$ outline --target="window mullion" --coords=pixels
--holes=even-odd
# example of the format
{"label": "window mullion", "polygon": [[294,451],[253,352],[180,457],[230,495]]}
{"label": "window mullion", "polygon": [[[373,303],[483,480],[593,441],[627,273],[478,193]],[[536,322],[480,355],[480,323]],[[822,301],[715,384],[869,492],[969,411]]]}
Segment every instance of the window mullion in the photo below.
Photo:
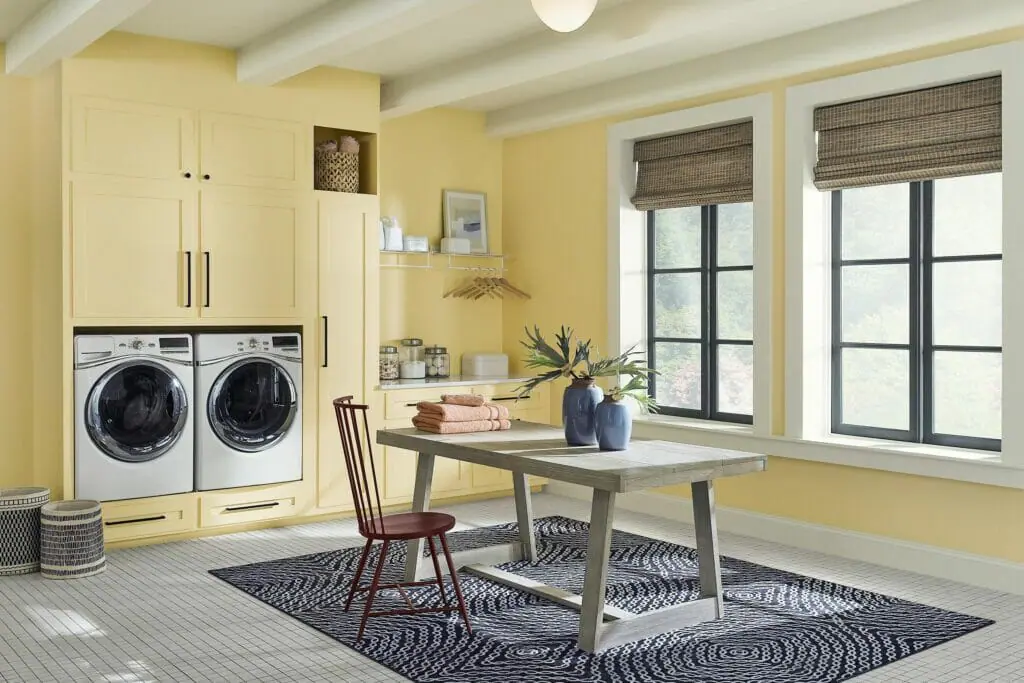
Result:
{"label": "window mullion", "polygon": [[910,230],[910,270],[908,274],[910,281],[910,328],[910,439],[919,442],[924,441],[925,427],[923,404],[928,400],[923,385],[924,372],[923,335],[927,327],[924,297],[928,295],[923,286],[922,271],[927,270],[927,266],[923,267],[925,235],[925,187],[928,182],[910,182]]}
{"label": "window mullion", "polygon": [[714,311],[714,305],[716,285],[713,270],[714,258],[714,226],[717,216],[716,206],[703,206],[701,223],[702,273],[701,285],[702,315],[701,373],[702,387],[702,414],[705,419],[712,419],[717,401],[717,389],[714,372],[714,341],[717,333],[716,317]]}
{"label": "window mullion", "polygon": [[934,314],[933,285],[933,269],[934,247],[933,234],[934,212],[934,181],[922,182],[921,197],[920,243],[921,247],[921,291],[919,299],[922,307],[920,338],[920,348],[917,357],[920,369],[921,422],[920,441],[929,442],[933,440],[934,432],[934,368],[933,364],[934,352],[933,326]]}

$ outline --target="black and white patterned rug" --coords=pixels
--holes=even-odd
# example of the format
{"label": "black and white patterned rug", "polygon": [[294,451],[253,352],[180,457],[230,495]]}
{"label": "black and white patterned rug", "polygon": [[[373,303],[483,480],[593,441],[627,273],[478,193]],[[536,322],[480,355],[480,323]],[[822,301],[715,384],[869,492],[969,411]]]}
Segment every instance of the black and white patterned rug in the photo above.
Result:
{"label": "black and white patterned rug", "polygon": [[[985,627],[994,622],[729,558],[722,557],[725,618],[621,646],[593,656],[576,648],[579,613],[533,596],[460,572],[473,630],[469,635],[457,614],[371,617],[363,641],[354,645],[363,603],[355,603],[348,614],[342,608],[361,548],[347,549],[214,570],[210,573],[269,605],[326,634],[413,681],[455,683],[581,682],[680,683],[831,683],[843,681]],[[615,530],[607,594],[608,603],[637,614],[699,597],[696,553],[693,549]],[[587,523],[561,517],[536,520],[539,563],[508,563],[503,569],[581,594],[588,534]],[[453,533],[449,538],[454,551],[515,541],[515,523]],[[403,543],[388,552],[386,572],[397,580],[406,554]],[[402,604],[395,590],[380,595],[373,608]],[[408,591],[424,602],[438,599],[435,587]]]}

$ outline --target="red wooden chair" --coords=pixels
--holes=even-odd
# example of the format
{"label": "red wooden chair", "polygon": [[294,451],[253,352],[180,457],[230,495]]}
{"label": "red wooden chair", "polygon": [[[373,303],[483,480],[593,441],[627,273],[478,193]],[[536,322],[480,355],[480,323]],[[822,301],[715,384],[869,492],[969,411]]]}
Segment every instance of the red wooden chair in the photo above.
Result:
{"label": "red wooden chair", "polygon": [[[450,613],[458,609],[469,632],[471,627],[451,554],[447,543],[446,532],[454,527],[456,520],[452,515],[436,512],[413,512],[387,515],[383,514],[373,458],[368,420],[368,406],[352,403],[352,395],[333,400],[357,517],[359,531],[366,541],[345,605],[347,612],[357,592],[368,591],[357,638],[361,641],[369,616],[406,615],[425,613]],[[409,541],[422,538],[427,541],[433,562],[436,579],[381,585],[380,580],[389,546],[393,542]],[[412,603],[404,588],[437,584],[443,606],[419,607]],[[383,589],[398,589],[409,608],[387,611],[371,612],[376,593]],[[451,605],[445,589],[433,537],[438,538],[446,560],[457,601],[456,607]],[[374,540],[383,542],[371,584],[362,587],[360,583]]]}

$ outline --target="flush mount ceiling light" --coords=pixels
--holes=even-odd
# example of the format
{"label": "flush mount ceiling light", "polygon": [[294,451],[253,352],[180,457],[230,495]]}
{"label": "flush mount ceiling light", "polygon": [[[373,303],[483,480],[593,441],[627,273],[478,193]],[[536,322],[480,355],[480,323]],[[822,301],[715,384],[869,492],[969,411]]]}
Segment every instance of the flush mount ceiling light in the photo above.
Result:
{"label": "flush mount ceiling light", "polygon": [[552,30],[565,33],[577,30],[588,20],[594,11],[598,0],[531,0],[533,8],[538,17]]}

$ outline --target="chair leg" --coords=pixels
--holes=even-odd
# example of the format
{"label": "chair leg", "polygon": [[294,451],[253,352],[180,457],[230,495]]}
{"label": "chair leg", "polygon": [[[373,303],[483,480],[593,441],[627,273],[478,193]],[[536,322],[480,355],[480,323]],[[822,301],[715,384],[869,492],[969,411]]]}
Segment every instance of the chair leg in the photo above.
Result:
{"label": "chair leg", "polygon": [[368,595],[356,640],[356,643],[360,641],[363,635],[365,628],[380,581],[381,574],[383,569],[390,541],[384,540],[381,548],[379,560],[370,586],[368,590]]}
{"label": "chair leg", "polygon": [[459,610],[467,628],[467,632],[471,633],[472,629],[470,624],[468,615],[453,560],[446,539],[445,533],[440,533],[439,537],[449,570],[452,582],[458,603]]}
{"label": "chair leg", "polygon": [[439,591],[445,608],[450,608],[450,602],[446,593],[444,583],[443,583],[441,570],[437,556],[435,545],[432,537],[428,537],[427,540],[433,563]]}
{"label": "chair leg", "polygon": [[344,608],[347,613],[349,609],[352,601],[355,595],[371,549],[372,543],[372,539],[367,539],[366,543],[359,561],[357,568]]}

